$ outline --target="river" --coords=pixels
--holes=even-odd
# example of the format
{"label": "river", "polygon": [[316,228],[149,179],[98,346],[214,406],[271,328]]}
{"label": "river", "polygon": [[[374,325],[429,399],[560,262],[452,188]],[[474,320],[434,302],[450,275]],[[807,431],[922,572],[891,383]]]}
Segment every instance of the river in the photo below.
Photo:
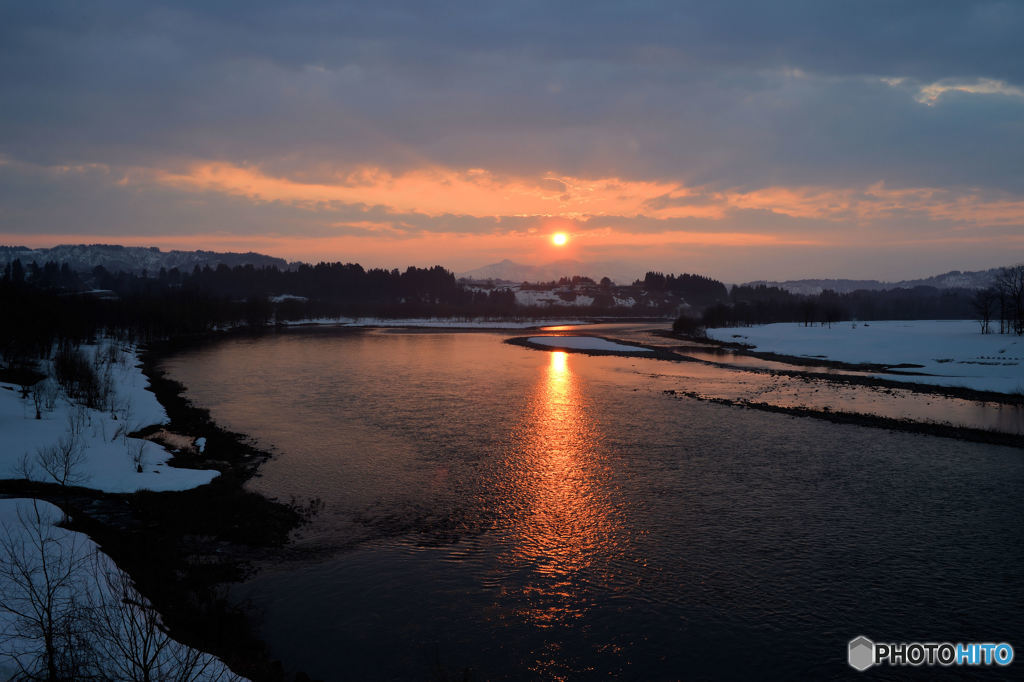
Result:
{"label": "river", "polygon": [[502,343],[511,333],[336,329],[229,340],[171,357],[164,367],[222,426],[245,433],[274,454],[248,486],[273,498],[322,499],[325,509],[293,539],[296,558],[270,565],[232,589],[232,598],[249,606],[272,652],[288,668],[326,679],[460,679],[467,668],[475,679],[665,679],[723,677],[831,678],[847,675],[846,643],[861,634],[877,641],[1009,641],[1023,629],[1024,461],[1022,450],[766,412],[664,394],[669,388],[711,393],[729,370],[693,363],[538,351]]}

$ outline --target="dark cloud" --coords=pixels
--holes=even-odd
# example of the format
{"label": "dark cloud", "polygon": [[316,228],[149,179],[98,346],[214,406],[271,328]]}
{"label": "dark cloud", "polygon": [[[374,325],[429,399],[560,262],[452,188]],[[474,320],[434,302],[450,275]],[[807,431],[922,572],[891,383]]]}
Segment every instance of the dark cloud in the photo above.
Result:
{"label": "dark cloud", "polygon": [[1024,79],[1024,66],[1019,58],[1019,35],[1024,9],[1015,1],[883,0],[831,3],[818,0],[788,0],[768,3],[757,0],[677,0],[621,2],[617,0],[485,2],[478,0],[439,2],[401,1],[284,3],[266,0],[206,1],[157,3],[128,0],[88,3],[43,1],[31,3],[8,3],[1,35],[5,44],[32,44],[33,39],[94,37],[119,46],[132,43],[185,49],[204,62],[249,59],[269,60],[293,70],[312,63],[336,68],[361,58],[445,78],[437,66],[466,54],[531,53],[555,61],[578,59],[648,62],[670,58],[701,66],[789,67],[830,74],[902,74],[924,79],[982,75],[1014,81]]}
{"label": "dark cloud", "polygon": [[378,163],[395,169],[430,162],[464,166],[485,165],[510,171],[669,176],[728,185],[752,182],[887,178],[894,181],[1001,182],[1020,189],[1019,167],[1008,150],[1020,148],[1022,101],[972,94],[928,109],[914,100],[911,86],[889,87],[879,77],[903,77],[911,84],[953,78],[989,78],[1024,84],[1019,35],[1024,26],[1024,5],[1004,2],[583,2],[167,3],[131,1],[96,3],[10,3],[0,18],[0,89],[6,106],[0,114],[0,149],[17,158],[46,162],[97,160],[112,163],[162,163],[170,156],[220,158],[300,166],[312,162],[344,164]]}

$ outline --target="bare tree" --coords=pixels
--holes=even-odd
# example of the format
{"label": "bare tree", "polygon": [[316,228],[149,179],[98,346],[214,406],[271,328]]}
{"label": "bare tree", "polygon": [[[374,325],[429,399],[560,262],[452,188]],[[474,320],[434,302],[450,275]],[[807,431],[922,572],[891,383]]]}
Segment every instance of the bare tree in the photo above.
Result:
{"label": "bare tree", "polygon": [[35,420],[41,420],[42,416],[43,396],[39,388],[39,383],[32,387],[31,395],[35,411]]}
{"label": "bare tree", "polygon": [[115,420],[119,420],[121,423],[114,437],[114,440],[120,434],[127,449],[128,445],[128,434],[132,431],[131,424],[133,408],[131,400],[127,398],[116,403],[112,413]]}
{"label": "bare tree", "polygon": [[76,439],[80,441],[84,435],[85,430],[91,421],[91,416],[88,409],[81,405],[76,405],[67,416],[67,429],[69,434],[73,435]]}
{"label": "bare tree", "polygon": [[817,314],[817,303],[812,299],[808,298],[800,303],[800,312],[804,327],[813,326]]}
{"label": "bare tree", "polygon": [[133,439],[135,442],[128,442],[129,454],[137,473],[143,473],[145,458],[145,451],[146,441],[143,439]]}
{"label": "bare tree", "polygon": [[58,393],[58,390],[54,382],[47,377],[33,385],[31,389],[31,396],[36,412],[36,419],[41,419],[41,414],[44,410],[48,412],[55,410]]}
{"label": "bare tree", "polygon": [[62,486],[71,486],[78,485],[87,481],[89,477],[82,470],[86,457],[80,445],[69,435],[64,435],[55,444],[37,449],[36,463],[50,479]]}
{"label": "bare tree", "polygon": [[129,576],[111,565],[104,555],[97,553],[94,562],[95,589],[92,594],[91,628],[95,635],[95,653],[102,676],[106,679],[129,680],[133,682],[149,682],[153,680],[171,680],[183,682],[198,680],[226,681],[239,679],[214,657],[185,645],[172,638],[156,610],[138,591]]}
{"label": "bare tree", "polygon": [[131,579],[97,550],[89,552],[78,534],[54,527],[57,515],[47,511],[47,504],[26,500],[19,505],[17,524],[0,526],[0,615],[0,657],[12,662],[18,680],[59,680],[82,679],[148,681],[152,680],[230,682],[240,679],[215,657],[173,640],[153,606],[139,593]]}
{"label": "bare tree", "polygon": [[16,471],[23,479],[30,481],[35,481],[38,473],[38,468],[36,456],[26,451],[21,457],[17,466]]}
{"label": "bare tree", "polygon": [[81,666],[80,646],[84,638],[76,615],[80,613],[81,604],[78,599],[80,571],[83,559],[82,549],[74,536],[61,537],[62,531],[54,527],[52,515],[45,512],[36,500],[18,506],[18,525],[0,529],[0,612],[8,613],[7,627],[0,632],[0,654],[12,662],[24,678],[54,680],[74,678]]}
{"label": "bare tree", "polygon": [[1001,332],[1012,333],[1019,335],[1024,334],[1024,264],[1002,269],[994,282],[999,295],[1001,323]]}
{"label": "bare tree", "polygon": [[989,334],[991,330],[990,326],[991,320],[996,311],[998,300],[998,295],[995,289],[990,288],[977,291],[972,302],[972,305],[980,325],[982,334]]}
{"label": "bare tree", "polygon": [[36,453],[36,464],[52,480],[62,486],[80,485],[88,480],[89,476],[84,469],[87,459],[78,433],[69,429],[56,443],[49,446],[39,448]]}

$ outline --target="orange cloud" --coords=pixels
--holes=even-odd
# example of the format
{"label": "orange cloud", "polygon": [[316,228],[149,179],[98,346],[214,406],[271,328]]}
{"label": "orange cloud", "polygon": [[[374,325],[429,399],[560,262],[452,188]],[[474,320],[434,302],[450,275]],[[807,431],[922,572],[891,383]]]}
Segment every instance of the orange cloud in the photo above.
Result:
{"label": "orange cloud", "polygon": [[868,223],[891,217],[901,213],[919,213],[929,219],[968,223],[980,226],[1001,226],[1024,225],[1024,201],[1005,199],[987,199],[974,190],[958,191],[947,189],[921,187],[917,188],[889,189],[881,182],[865,188],[785,187],[770,187],[747,192],[727,192],[722,195],[729,205],[738,209],[761,210],[797,218]]}
{"label": "orange cloud", "polygon": [[219,162],[203,162],[191,165],[185,171],[137,170],[127,176],[137,182],[151,182],[187,190],[218,192],[262,202],[282,202],[315,209],[334,203],[382,206],[393,212],[439,216],[447,214],[478,217],[543,216],[582,219],[607,216],[636,217],[664,220],[691,218],[722,220],[735,216],[737,211],[759,210],[802,219],[872,222],[910,211],[928,218],[988,226],[1024,224],[1024,201],[1009,199],[987,199],[977,190],[955,190],[925,187],[889,189],[882,183],[856,188],[836,188],[812,186],[784,187],[773,186],[749,191],[714,191],[667,181],[645,181],[614,178],[588,178],[551,174],[533,178],[502,176],[483,169],[453,170],[434,166],[396,174],[377,168],[365,168],[335,178],[333,182],[308,182],[269,175],[258,168]]}
{"label": "orange cloud", "polygon": [[[255,167],[245,167],[222,162],[195,163],[182,173],[160,170],[134,172],[135,179],[193,191],[210,191],[245,197],[257,201],[279,201],[315,208],[319,205],[333,203],[379,205],[401,213],[417,213],[433,216],[449,214],[482,217],[513,216],[560,216],[574,218],[588,216],[645,216],[661,218],[703,217],[716,219],[723,217],[725,208],[720,205],[687,205],[684,200],[695,191],[673,182],[632,181],[610,178],[590,179],[550,174],[534,179],[500,176],[483,169],[454,170],[432,167],[396,174],[377,168],[365,168],[335,178],[334,183],[304,182],[269,175]],[[663,200],[663,208],[651,208],[655,200]]]}

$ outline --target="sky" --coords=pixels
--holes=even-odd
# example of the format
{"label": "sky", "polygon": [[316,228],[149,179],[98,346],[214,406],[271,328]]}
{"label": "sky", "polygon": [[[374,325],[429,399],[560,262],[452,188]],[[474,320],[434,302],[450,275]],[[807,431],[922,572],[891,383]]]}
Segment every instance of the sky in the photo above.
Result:
{"label": "sky", "polygon": [[[697,272],[729,281],[823,277],[899,279],[1024,262],[1024,1],[871,0],[559,1],[322,2],[98,0],[91,2],[0,1],[0,244],[114,243],[168,248],[257,251],[294,260],[359,262],[366,266],[442,265],[458,272],[505,259],[535,265],[565,258],[671,272]],[[569,244],[557,248],[549,238],[556,230],[569,234]]]}

